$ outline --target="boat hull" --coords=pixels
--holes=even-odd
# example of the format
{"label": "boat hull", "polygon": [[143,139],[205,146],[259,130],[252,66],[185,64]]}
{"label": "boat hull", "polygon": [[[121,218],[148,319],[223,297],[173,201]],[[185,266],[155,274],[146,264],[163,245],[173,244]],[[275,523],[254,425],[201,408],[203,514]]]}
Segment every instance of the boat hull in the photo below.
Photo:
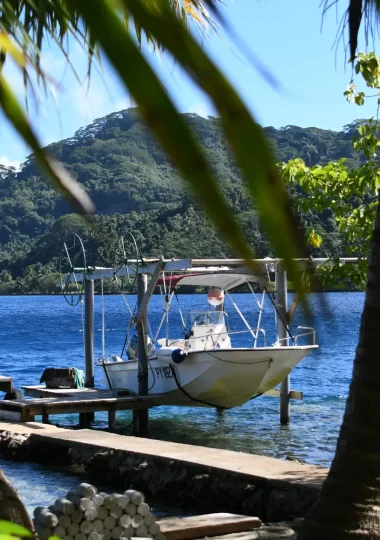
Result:
{"label": "boat hull", "polygon": [[266,373],[259,387],[258,392],[261,394],[272,389],[282,382],[301,361],[306,356],[313,350],[318,348],[318,345],[312,345],[308,346],[294,346],[273,348],[272,361],[270,367]]}
{"label": "boat hull", "polygon": [[[189,352],[182,364],[174,364],[169,357],[165,359],[152,358],[149,362],[148,379],[149,394],[156,405],[175,405],[230,408],[242,405],[257,394],[262,393],[264,387],[269,390],[278,384],[291,370],[313,347],[274,347],[250,349],[215,349]],[[106,374],[112,388],[123,388],[138,393],[138,381],[137,377],[138,365],[137,361],[123,361],[103,364]]]}

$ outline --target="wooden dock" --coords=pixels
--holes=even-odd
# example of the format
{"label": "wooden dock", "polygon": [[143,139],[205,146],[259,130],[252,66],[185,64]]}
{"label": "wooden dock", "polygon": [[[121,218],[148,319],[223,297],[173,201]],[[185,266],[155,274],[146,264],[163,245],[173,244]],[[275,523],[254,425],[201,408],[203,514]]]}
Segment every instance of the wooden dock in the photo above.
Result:
{"label": "wooden dock", "polygon": [[30,396],[30,398],[15,400],[6,400],[0,401],[0,419],[22,422],[32,422],[36,416],[42,416],[43,423],[48,423],[50,415],[72,414],[79,413],[79,425],[84,428],[93,418],[95,412],[108,412],[108,420],[109,428],[112,432],[115,427],[115,417],[116,411],[124,410],[142,411],[153,407],[153,403],[150,397],[132,395],[126,390],[105,390],[92,388],[80,389],[48,389],[42,386],[25,386],[24,388],[26,396]]}

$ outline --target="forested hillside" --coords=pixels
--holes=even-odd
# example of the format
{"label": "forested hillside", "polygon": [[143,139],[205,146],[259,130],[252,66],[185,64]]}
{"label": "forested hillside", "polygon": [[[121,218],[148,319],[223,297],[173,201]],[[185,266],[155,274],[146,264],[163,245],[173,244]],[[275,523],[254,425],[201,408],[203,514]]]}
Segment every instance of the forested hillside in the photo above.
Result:
{"label": "forested hillside", "polygon": [[[52,275],[57,268],[57,262],[63,239],[72,231],[78,232],[85,241],[89,257],[88,264],[113,264],[115,243],[120,234],[128,230],[134,234],[144,255],[164,255],[168,257],[223,257],[232,255],[231,249],[223,244],[198,208],[196,202],[184,187],[177,173],[141,122],[135,110],[129,109],[97,120],[75,133],[74,137],[50,145],[47,149],[81,182],[96,204],[98,216],[86,223],[72,213],[71,209],[40,172],[31,156],[24,164],[20,173],[0,166],[0,292],[50,291],[57,277]],[[185,114],[186,118],[206,150],[222,189],[229,201],[234,212],[240,219],[258,255],[266,256],[271,254],[251,202],[244,189],[237,169],[221,133],[218,119],[210,117],[205,119],[195,114]],[[323,163],[345,157],[349,166],[357,166],[361,156],[353,151],[351,142],[360,120],[337,132],[313,128],[290,126],[280,129],[269,127],[264,129],[280,162],[300,156],[308,164]],[[341,254],[342,248],[331,215],[316,216],[311,214],[301,217],[305,225],[316,225],[329,233],[318,254],[323,255]]]}

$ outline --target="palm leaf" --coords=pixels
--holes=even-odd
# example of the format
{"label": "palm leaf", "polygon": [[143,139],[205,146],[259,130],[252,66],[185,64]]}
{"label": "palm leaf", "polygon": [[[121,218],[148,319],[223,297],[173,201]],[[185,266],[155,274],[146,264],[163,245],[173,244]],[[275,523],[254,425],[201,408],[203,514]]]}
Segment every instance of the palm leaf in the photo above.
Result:
{"label": "palm leaf", "polygon": [[120,75],[126,87],[138,105],[142,116],[179,170],[185,177],[212,220],[227,241],[249,262],[252,257],[252,252],[241,230],[222,195],[201,148],[185,121],[176,109],[170,98],[132,38],[125,30],[121,21],[107,0],[98,0],[96,12],[88,2],[79,3],[74,0],[69,0],[73,8],[79,10],[89,28]]}
{"label": "palm leaf", "polygon": [[197,42],[175,16],[167,0],[157,0],[155,9],[147,9],[146,5],[139,0],[121,0],[136,20],[160,42],[187,71],[192,78],[212,100],[220,115],[221,122],[249,190],[257,204],[261,219],[266,231],[277,254],[285,259],[289,268],[297,274],[292,258],[305,254],[303,236],[292,212],[289,198],[282,181],[276,170],[274,157],[260,127],[254,120],[236,92]]}
{"label": "palm leaf", "polygon": [[37,137],[33,131],[19,103],[5,80],[4,76],[0,74],[0,105],[5,115],[22,138],[31,148],[34,151],[36,160],[42,168],[54,183],[63,193],[67,197],[78,213],[85,214],[89,214],[93,213],[95,209],[90,199],[78,183],[69,174],[66,170],[52,159],[48,157],[46,153],[42,148],[40,143]]}

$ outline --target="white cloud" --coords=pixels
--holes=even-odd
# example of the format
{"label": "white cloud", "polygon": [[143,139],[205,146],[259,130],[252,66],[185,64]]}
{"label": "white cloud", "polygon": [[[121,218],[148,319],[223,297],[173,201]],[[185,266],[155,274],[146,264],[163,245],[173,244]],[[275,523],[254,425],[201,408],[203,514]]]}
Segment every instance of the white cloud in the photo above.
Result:
{"label": "white cloud", "polygon": [[11,160],[6,156],[2,155],[4,156],[0,156],[0,164],[5,166],[8,167],[14,167],[18,170],[20,169],[21,161],[15,160]]}
{"label": "white cloud", "polygon": [[99,82],[91,81],[89,89],[87,84],[79,85],[72,89],[71,94],[71,98],[72,104],[83,119],[85,121],[89,122],[95,119],[120,110],[133,106],[133,102],[130,97],[126,96],[120,97],[120,95],[112,95],[103,82]]}

